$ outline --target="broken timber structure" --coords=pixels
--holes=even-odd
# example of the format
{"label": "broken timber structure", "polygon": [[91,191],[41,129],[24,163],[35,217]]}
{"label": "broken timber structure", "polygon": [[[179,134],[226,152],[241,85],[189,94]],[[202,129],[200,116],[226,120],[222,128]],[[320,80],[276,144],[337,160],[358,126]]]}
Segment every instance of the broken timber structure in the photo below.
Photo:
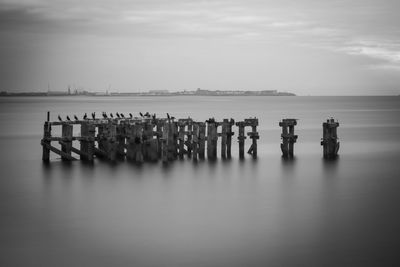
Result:
{"label": "broken timber structure", "polygon": [[285,158],[293,158],[294,154],[294,144],[296,141],[298,136],[294,134],[294,126],[298,124],[296,119],[283,119],[280,123],[279,121],[279,126],[282,127],[282,132],[281,136],[282,140],[281,148],[282,152],[282,156]]}
{"label": "broken timber structure", "polygon": [[327,121],[322,124],[323,128],[323,135],[322,139],[321,144],[323,147],[323,155],[325,159],[333,159],[337,157],[340,144],[338,141],[337,132],[337,128],[340,124],[337,122],[332,118],[329,119],[327,119]]}
{"label": "broken timber structure", "polygon": [[[233,132],[231,127],[235,124],[233,119],[225,119],[221,122],[217,122],[213,117],[205,122],[196,122],[190,118],[177,120],[167,114],[167,118],[157,118],[153,115],[141,115],[141,117],[132,117],[128,118],[117,114],[118,118],[108,117],[103,114],[103,118],[95,118],[94,112],[89,120],[85,113],[84,119],[80,120],[76,117],[74,121],[70,120],[68,116],[65,122],[59,116],[59,121],[51,122],[49,111],[44,126],[43,138],[41,142],[42,148],[42,159],[45,163],[50,161],[50,151],[59,155],[63,161],[70,161],[78,159],[71,153],[77,154],[82,161],[93,162],[95,157],[113,161],[126,158],[131,161],[140,163],[146,161],[157,161],[161,159],[164,163],[177,159],[183,159],[185,155],[195,161],[205,159],[206,151],[208,160],[215,160],[217,156],[218,137],[221,137],[221,158],[231,158],[231,148]],[[257,158],[257,139],[259,138],[257,130],[258,118],[251,118],[236,123],[239,128],[239,157],[244,158],[244,127],[251,126],[251,132],[247,133],[252,140],[252,144],[248,152],[253,158]],[[61,136],[52,136],[52,127],[61,127]],[[80,127],[80,134],[74,136],[74,126]],[[80,143],[79,149],[73,146],[75,141]],[[51,142],[58,142],[61,146],[54,147]],[[220,126],[222,132],[217,132]]]}

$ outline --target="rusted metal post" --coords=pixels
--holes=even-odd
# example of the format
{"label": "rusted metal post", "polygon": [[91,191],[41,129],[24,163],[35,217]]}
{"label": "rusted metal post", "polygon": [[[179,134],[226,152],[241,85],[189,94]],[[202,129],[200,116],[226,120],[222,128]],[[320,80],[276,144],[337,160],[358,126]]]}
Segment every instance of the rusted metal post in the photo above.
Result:
{"label": "rusted metal post", "polygon": [[323,154],[324,158],[329,159],[333,159],[337,157],[338,152],[340,144],[338,141],[337,132],[337,128],[339,125],[338,121],[337,123],[332,117],[325,122],[323,124],[323,137],[321,143],[323,147]]}

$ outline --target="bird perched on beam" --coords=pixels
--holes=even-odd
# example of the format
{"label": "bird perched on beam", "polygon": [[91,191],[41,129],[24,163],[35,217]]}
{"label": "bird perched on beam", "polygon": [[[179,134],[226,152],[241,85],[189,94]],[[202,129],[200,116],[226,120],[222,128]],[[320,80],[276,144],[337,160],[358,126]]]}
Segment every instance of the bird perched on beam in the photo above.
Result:
{"label": "bird perched on beam", "polygon": [[83,117],[84,120],[87,120],[87,113],[85,113]]}
{"label": "bird perched on beam", "polygon": [[116,111],[116,115],[119,119],[120,118],[120,114],[117,112]]}
{"label": "bird perched on beam", "polygon": [[93,120],[95,120],[95,112],[93,112],[92,115]]}
{"label": "bird perched on beam", "polygon": [[104,111],[102,114],[102,115],[104,119],[107,119],[107,115]]}
{"label": "bird perched on beam", "polygon": [[130,118],[132,119],[133,117],[132,113],[129,113]]}
{"label": "bird perched on beam", "polygon": [[68,121],[71,121],[70,117],[67,115],[66,118]]}
{"label": "bird perched on beam", "polygon": [[143,117],[145,116],[140,112],[139,113],[141,117]]}
{"label": "bird perched on beam", "polygon": [[74,118],[77,122],[79,120],[77,116],[75,115],[74,114]]}
{"label": "bird perched on beam", "polygon": [[111,113],[110,112],[110,117],[113,118],[113,114]]}
{"label": "bird perched on beam", "polygon": [[58,115],[58,120],[61,121],[62,121],[62,119],[60,115]]}
{"label": "bird perched on beam", "polygon": [[124,114],[120,113],[121,118],[125,118]]}

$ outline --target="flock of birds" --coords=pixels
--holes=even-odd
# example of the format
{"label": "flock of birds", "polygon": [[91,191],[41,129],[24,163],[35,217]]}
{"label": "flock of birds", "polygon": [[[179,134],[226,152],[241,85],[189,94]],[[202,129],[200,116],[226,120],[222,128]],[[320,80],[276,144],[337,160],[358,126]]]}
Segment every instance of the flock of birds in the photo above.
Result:
{"label": "flock of birds", "polygon": [[[156,119],[156,114],[151,115],[148,111],[144,114],[141,112],[139,112],[141,118],[151,118]],[[106,112],[102,112],[102,115],[103,119],[114,119],[114,117],[113,113],[110,113],[108,116]],[[116,118],[123,119],[128,118],[122,113],[121,113],[115,112]],[[94,121],[96,118],[96,113],[94,112],[91,113],[91,117]],[[89,119],[87,114],[86,112],[83,116],[83,120],[87,120]],[[167,113],[167,118],[172,120],[176,118],[172,116],[171,116]],[[62,117],[59,115],[58,114],[58,119],[61,123],[63,121]],[[66,117],[66,121],[72,121],[70,117],[67,115]],[[79,121],[80,120],[75,114],[74,117],[75,121]],[[133,113],[129,113],[129,118],[132,119],[134,118],[132,114]]]}

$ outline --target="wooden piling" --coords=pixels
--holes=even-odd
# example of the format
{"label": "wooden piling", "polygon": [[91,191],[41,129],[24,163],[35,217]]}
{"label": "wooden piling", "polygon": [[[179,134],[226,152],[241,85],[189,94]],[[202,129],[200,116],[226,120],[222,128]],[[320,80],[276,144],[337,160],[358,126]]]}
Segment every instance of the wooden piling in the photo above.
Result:
{"label": "wooden piling", "polygon": [[81,137],[83,138],[80,142],[80,149],[82,154],[80,155],[80,159],[84,161],[93,162],[94,156],[95,136],[95,125],[91,123],[87,122],[82,122],[81,125]]}
{"label": "wooden piling", "polygon": [[116,153],[117,158],[122,159],[124,159],[125,155],[126,139],[125,128],[127,127],[123,124],[120,124],[116,126],[116,140],[117,144]]}
{"label": "wooden piling", "polygon": [[321,143],[323,147],[323,154],[324,158],[329,159],[333,159],[337,157],[338,152],[340,144],[338,141],[337,132],[337,128],[339,125],[338,121],[337,123],[332,117],[325,122],[323,124],[323,137]]}
{"label": "wooden piling", "polygon": [[193,161],[197,161],[198,157],[199,143],[199,124],[197,123],[193,123],[192,138],[192,146],[193,150],[192,155]]}
{"label": "wooden piling", "polygon": [[198,155],[199,159],[205,159],[205,151],[206,133],[206,124],[203,122],[198,122],[198,129],[199,127],[198,134]]}
{"label": "wooden piling", "polygon": [[236,122],[236,127],[237,125],[239,132],[238,130],[238,134],[239,152],[239,157],[240,159],[244,159],[244,146],[246,137],[244,132],[245,124],[245,123],[241,121],[242,122]]}
{"label": "wooden piling", "polygon": [[218,140],[217,127],[218,125],[213,118],[212,118],[207,121],[207,158],[211,160],[215,160],[217,157],[217,144]]}
{"label": "wooden piling", "polygon": [[42,161],[47,163],[48,162],[50,161],[50,151],[49,147],[51,143],[51,124],[49,121],[49,112],[48,114],[48,122],[47,120],[44,124],[44,128],[43,139],[41,140],[42,146]]}
{"label": "wooden piling", "polygon": [[144,160],[149,161],[157,161],[158,157],[158,140],[153,138],[154,134],[154,126],[151,120],[146,120],[143,125],[143,156]]}
{"label": "wooden piling", "polygon": [[179,132],[178,135],[178,144],[179,148],[178,149],[179,159],[183,159],[184,158],[184,154],[188,151],[185,151],[184,147],[185,141],[185,129],[186,125],[185,121],[179,120],[178,123]]}
{"label": "wooden piling", "polygon": [[282,133],[281,135],[282,141],[281,145],[282,157],[287,158],[292,158],[294,155],[294,144],[297,140],[298,136],[294,134],[294,126],[298,124],[296,119],[283,119],[280,123],[279,121],[279,126],[282,127]]}
{"label": "wooden piling", "polygon": [[[60,141],[61,147],[61,151],[70,156],[71,156],[72,141],[73,131],[73,127],[71,124],[65,123],[62,126],[62,141]],[[70,160],[70,157],[63,155],[62,154],[61,159],[64,161]]]}
{"label": "wooden piling", "polygon": [[224,119],[222,123],[221,138],[221,158],[225,159],[227,156],[227,132],[228,120],[226,119]]}

